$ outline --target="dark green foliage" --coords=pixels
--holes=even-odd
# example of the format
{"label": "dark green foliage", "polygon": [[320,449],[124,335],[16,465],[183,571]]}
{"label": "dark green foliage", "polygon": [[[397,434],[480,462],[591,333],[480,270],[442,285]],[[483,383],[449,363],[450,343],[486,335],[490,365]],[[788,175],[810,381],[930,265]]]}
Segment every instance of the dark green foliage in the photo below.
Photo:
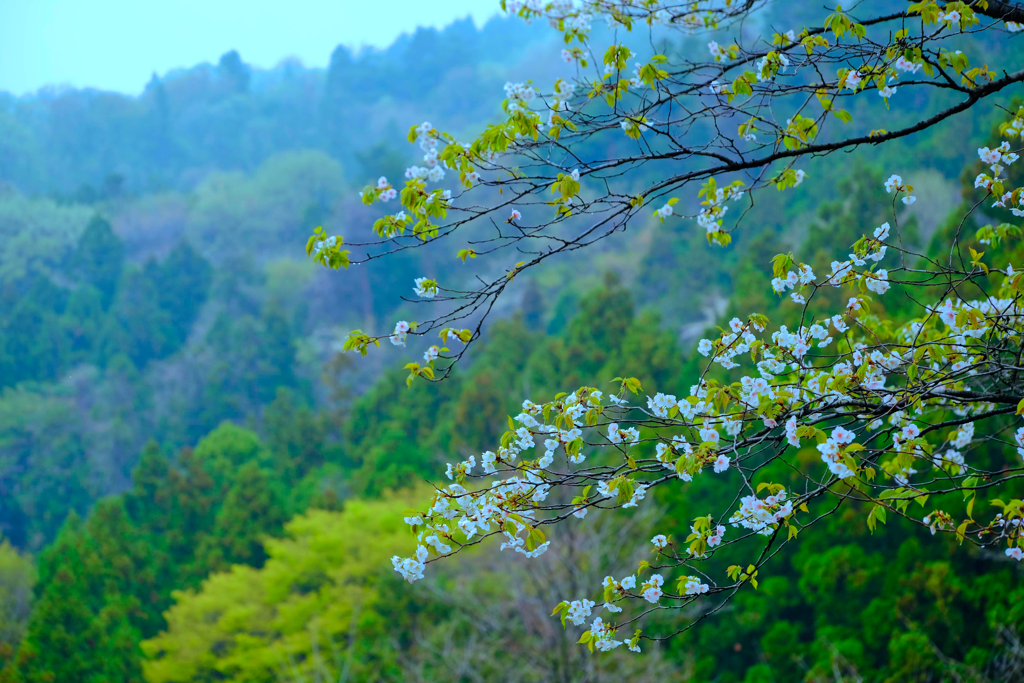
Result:
{"label": "dark green foliage", "polygon": [[113,300],[124,262],[124,243],[113,231],[108,221],[96,215],[89,223],[78,242],[73,258],[74,269],[80,273],[82,279],[100,291],[102,307],[107,308]]}
{"label": "dark green foliage", "polygon": [[5,537],[23,547],[37,549],[53,538],[70,511],[84,512],[95,497],[85,453],[82,426],[76,416],[70,415],[66,398],[58,394],[40,394],[18,388],[3,390],[0,415],[0,489],[4,492],[0,499],[0,522]]}
{"label": "dark green foliage", "polygon": [[316,413],[307,406],[299,402],[295,393],[285,387],[279,387],[274,401],[265,408],[263,416],[264,429],[268,435],[267,444],[272,456],[272,469],[278,478],[285,481],[298,481],[317,468],[321,467],[329,457],[335,457],[334,448],[328,441],[329,428],[327,415]]}
{"label": "dark green foliage", "polygon": [[55,543],[40,559],[40,581],[37,591],[37,600],[26,638],[18,654],[18,670],[22,683],[49,683],[53,681],[85,681],[91,683],[106,681],[141,681],[138,622],[141,615],[138,594],[153,591],[152,575],[147,572],[145,546],[139,544],[139,536],[129,523],[120,504],[112,501],[101,504],[86,523],[71,518]]}
{"label": "dark green foliage", "polygon": [[[677,385],[691,361],[681,362],[673,335],[643,333],[658,325],[652,314],[634,315],[629,294],[613,280],[581,299],[581,312],[558,338],[531,333],[518,317],[492,325],[486,342],[452,380],[438,386],[419,381],[407,390],[401,371],[390,372],[351,407],[340,445],[332,445],[328,422],[302,405],[292,391],[282,390],[263,412],[264,442],[251,432],[226,423],[172,461],[153,443],[143,451],[123,504],[105,504],[92,513],[85,527],[73,519],[46,556],[37,609],[38,619],[63,620],[85,634],[102,633],[107,639],[103,675],[133,676],[137,662],[136,643],[160,630],[160,615],[171,603],[171,590],[198,586],[206,575],[238,563],[260,567],[267,556],[259,539],[281,533],[285,518],[309,505],[336,508],[339,495],[375,496],[388,489],[434,479],[451,453],[474,453],[493,446],[507,414],[515,414],[521,395],[540,397],[573,387],[551,382],[575,371],[577,381],[608,389],[612,376],[637,373],[648,393]],[[763,578],[758,591],[742,590],[732,608],[669,644],[668,657],[689,662],[703,679],[729,683],[826,678],[835,671],[867,681],[932,680],[949,666],[944,657],[990,665],[997,627],[1020,623],[1024,613],[1006,598],[1021,593],[1010,568],[996,570],[989,563],[892,521],[873,536],[846,513],[827,517],[793,549],[787,548]],[[57,629],[43,636],[35,620],[18,665],[37,681],[46,671],[87,680],[99,664],[85,657],[58,663],[42,655],[41,643],[52,649],[84,647],[82,638]],[[689,485],[665,488],[658,496],[670,509],[658,530],[685,537],[692,509],[714,508],[729,496],[722,478],[701,477]],[[102,566],[77,557],[87,547],[118,560]],[[102,586],[100,601],[81,598],[86,586]],[[391,625],[399,640],[411,637],[400,619]],[[790,471],[771,473],[789,486],[795,485]],[[84,567],[80,573],[63,566],[70,562]],[[930,646],[941,641],[943,658]]]}
{"label": "dark green foliage", "polygon": [[262,536],[280,533],[285,519],[281,505],[270,486],[267,474],[261,470],[256,462],[248,462],[240,468],[217,516],[211,535],[206,538],[198,553],[208,573],[225,569],[232,564],[244,564],[257,567],[262,566],[266,556],[261,542]]}
{"label": "dark green foliage", "polygon": [[160,307],[158,287],[147,271],[130,265],[124,272],[117,297],[112,305],[101,334],[100,353],[102,358],[109,359],[120,354],[126,355],[136,367],[142,367],[151,360],[158,359],[170,353],[175,348],[175,332],[170,313]]}
{"label": "dark green foliage", "polygon": [[212,274],[212,266],[187,243],[180,243],[162,263],[151,259],[143,268],[124,264],[124,245],[103,218],[93,217],[75,248],[70,271],[78,279],[63,287],[43,273],[31,272],[0,303],[0,386],[10,386],[26,380],[39,381],[60,379],[75,366],[84,363],[109,363],[116,357],[125,356],[138,368],[178,350],[184,344],[209,291]]}
{"label": "dark green foliage", "polygon": [[[102,672],[103,662],[94,660],[99,639],[94,619],[95,615],[88,604],[89,596],[77,573],[82,560],[76,537],[78,530],[70,519],[62,534],[43,558],[59,565],[37,598],[28,636],[19,650],[17,662],[20,681],[50,683],[59,680],[84,680]],[[88,641],[93,647],[83,647]]]}
{"label": "dark green foliage", "polygon": [[71,292],[66,308],[61,320],[67,340],[70,363],[87,362],[93,359],[93,353],[100,334],[104,306],[102,292],[93,285],[81,285]]}
{"label": "dark green foliage", "polygon": [[262,321],[265,332],[260,336],[267,368],[265,377],[262,383],[262,389],[258,395],[260,403],[266,403],[271,400],[278,387],[289,387],[295,384],[294,366],[296,349],[290,323],[284,313],[275,307],[264,314]]}
{"label": "dark green foliage", "polygon": [[[138,643],[163,629],[163,613],[172,604],[171,591],[196,585],[211,572],[237,563],[261,566],[265,556],[260,538],[280,533],[286,517],[268,474],[259,464],[269,464],[269,455],[254,433],[226,424],[201,441],[194,450],[181,451],[175,463],[163,455],[155,442],[147,445],[133,474],[133,488],[121,497],[101,501],[84,522],[72,513],[54,543],[41,554],[35,604],[25,640],[17,655],[17,671],[22,683],[41,681],[141,681],[141,662]],[[297,447],[278,434],[274,440],[284,451],[297,452]]]}
{"label": "dark green foliage", "polygon": [[[741,591],[731,608],[684,635],[669,647],[681,657],[695,651],[718,682],[832,679],[838,670],[845,680],[856,678],[866,681],[949,681],[950,671],[959,670],[965,680],[972,680],[960,662],[972,663],[979,671],[995,664],[1000,648],[1000,628],[1021,629],[1021,613],[1009,618],[1004,608],[1014,602],[1022,589],[1014,568],[958,547],[953,539],[936,538],[898,519],[870,535],[862,518],[845,509],[800,534],[800,543],[783,551],[755,591]],[[719,479],[697,479],[691,485],[663,491],[660,498],[669,505],[664,531],[682,539],[690,531],[687,518],[694,509],[715,508],[732,490]],[[730,556],[722,559],[722,570],[728,564],[746,559]],[[775,481],[788,481],[781,471]]]}
{"label": "dark green foliage", "polygon": [[[610,273],[606,276],[605,287],[590,294],[580,304],[578,313],[569,325],[566,342],[571,365],[580,379],[591,377],[609,361],[608,350],[619,348],[626,337],[634,312],[633,302],[627,289],[620,286],[617,276]],[[575,382],[576,376],[559,376],[561,381],[571,384]]]}
{"label": "dark green foliage", "polygon": [[51,278],[40,272],[30,272],[24,279],[8,288],[0,305],[0,386],[9,386],[28,379],[48,380],[59,376],[69,365],[71,344],[65,329],[66,321],[64,317],[69,297],[67,290],[56,285]]}
{"label": "dark green foliage", "polygon": [[205,301],[211,284],[213,271],[209,262],[205,259],[187,242],[180,242],[158,266],[152,267],[151,274],[156,289],[159,306],[169,314],[171,327],[174,331],[176,346],[183,344]]}
{"label": "dark green foliage", "polygon": [[13,308],[9,315],[5,316],[2,325],[3,354],[0,358],[0,386],[8,386],[27,379],[52,379],[66,367],[70,348],[59,313],[38,299],[30,293]]}
{"label": "dark green foliage", "polygon": [[248,68],[243,64],[237,51],[233,50],[224,54],[220,59],[218,67],[220,74],[229,85],[230,89],[240,94],[248,92],[251,76]]}
{"label": "dark green foliage", "polygon": [[520,309],[523,319],[524,324],[531,330],[539,330],[543,325],[546,309],[546,304],[544,296],[539,286],[534,279],[529,279],[526,284],[526,290],[524,291]]}
{"label": "dark green foliage", "polygon": [[250,315],[232,316],[225,312],[218,316],[208,334],[206,342],[215,355],[203,393],[203,399],[197,410],[197,426],[201,432],[220,421],[230,419],[240,420],[256,412],[260,406],[270,402],[279,387],[294,386],[296,381],[294,375],[295,349],[290,326],[286,318],[277,311],[273,311],[262,319]]}
{"label": "dark green foliage", "polygon": [[108,359],[118,354],[126,354],[138,368],[151,361],[162,358],[176,351],[183,345],[205,299],[212,279],[211,265],[187,243],[180,243],[161,264],[152,259],[142,268],[129,266],[124,269],[116,297],[107,317],[101,334],[100,353],[102,358]]}

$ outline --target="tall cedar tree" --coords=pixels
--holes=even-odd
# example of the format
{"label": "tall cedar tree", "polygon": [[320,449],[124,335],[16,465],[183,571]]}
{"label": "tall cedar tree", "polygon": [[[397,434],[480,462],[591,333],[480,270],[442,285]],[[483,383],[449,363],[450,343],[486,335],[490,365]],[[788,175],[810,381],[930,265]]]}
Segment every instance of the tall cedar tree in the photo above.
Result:
{"label": "tall cedar tree", "polygon": [[73,261],[76,268],[82,279],[96,287],[100,291],[102,303],[105,310],[112,303],[124,262],[124,243],[113,231],[108,221],[97,215],[91,219],[78,242]]}

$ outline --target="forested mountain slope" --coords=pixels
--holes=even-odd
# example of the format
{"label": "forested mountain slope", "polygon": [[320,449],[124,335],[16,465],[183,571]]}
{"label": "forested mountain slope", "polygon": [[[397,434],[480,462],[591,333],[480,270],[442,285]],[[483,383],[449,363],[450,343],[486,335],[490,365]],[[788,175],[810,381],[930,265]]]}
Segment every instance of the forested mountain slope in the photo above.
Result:
{"label": "forested mountain slope", "polygon": [[[326,71],[287,61],[270,70],[252,69],[240,55],[154,77],[141,96],[54,89],[19,98],[0,93],[0,659],[0,681],[310,681],[346,675],[359,680],[498,680],[597,680],[681,680],[759,683],[786,680],[943,680],[944,672],[998,674],[1017,647],[1024,602],[1019,571],[984,555],[955,554],[952,542],[925,552],[920,531],[896,521],[872,536],[837,517],[823,540],[786,555],[782,570],[708,628],[658,649],[650,659],[587,659],[549,616],[554,601],[634,558],[612,554],[581,560],[597,541],[658,532],[686,537],[685,504],[721,494],[710,481],[658,499],[626,524],[589,528],[537,569],[503,565],[472,554],[410,594],[391,573],[387,559],[409,540],[401,519],[448,462],[492,448],[525,396],[543,399],[586,382],[603,387],[615,376],[637,376],[648,394],[680,385],[696,372],[694,341],[705,329],[752,310],[780,311],[764,273],[769,255],[786,250],[826,261],[886,214],[877,192],[894,169],[915,180],[917,203],[899,211],[912,247],[928,251],[972,187],[960,174],[963,160],[988,143],[1001,112],[984,110],[884,147],[859,147],[841,166],[810,162],[802,192],[761,196],[737,245],[714,249],[695,225],[646,220],[583,254],[567,256],[536,276],[517,278],[488,328],[488,339],[447,382],[406,388],[402,364],[420,358],[395,346],[365,359],[339,351],[349,329],[379,330],[421,314],[409,297],[415,277],[434,274],[444,244],[417,249],[338,274],[312,267],[302,248],[314,226],[342,236],[365,232],[376,216],[358,197],[380,172],[397,181],[421,153],[405,141],[407,126],[429,120],[468,138],[501,112],[494,106],[506,81],[566,76],[561,47],[544,28],[496,18],[480,29],[463,20],[440,31],[422,29],[381,51],[335,50]],[[978,60],[1021,62],[1020,43],[988,42]],[[891,122],[909,121],[923,103],[893,99]],[[471,612],[443,596],[455,585],[481,607]],[[781,15],[769,12],[742,30],[764,34]],[[706,50],[689,39],[665,39],[664,51]],[[879,97],[851,109],[869,127]],[[787,26],[818,10],[788,5]],[[906,581],[888,581],[880,567],[898,562]],[[954,585],[952,600],[935,585]]]}

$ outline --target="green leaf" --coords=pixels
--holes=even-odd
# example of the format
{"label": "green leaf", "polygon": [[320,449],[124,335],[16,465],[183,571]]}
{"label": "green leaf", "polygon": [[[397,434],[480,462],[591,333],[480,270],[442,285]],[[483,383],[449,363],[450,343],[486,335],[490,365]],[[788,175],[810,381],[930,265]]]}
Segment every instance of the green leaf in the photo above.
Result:
{"label": "green leaf", "polygon": [[881,522],[882,524],[886,524],[886,519],[887,509],[881,505],[876,505],[871,511],[868,516],[867,523],[868,527],[873,533],[876,527],[877,522]]}
{"label": "green leaf", "polygon": [[853,119],[852,115],[846,110],[840,109],[833,109],[832,112],[834,116],[839,119],[845,123],[850,123]]}

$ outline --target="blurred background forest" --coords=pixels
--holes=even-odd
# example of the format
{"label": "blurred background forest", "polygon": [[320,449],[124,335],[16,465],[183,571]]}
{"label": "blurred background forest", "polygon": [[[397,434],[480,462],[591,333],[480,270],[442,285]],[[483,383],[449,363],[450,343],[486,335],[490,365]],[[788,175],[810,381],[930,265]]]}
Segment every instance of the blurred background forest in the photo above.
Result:
{"label": "blurred background forest", "polygon": [[[363,360],[339,353],[350,328],[379,331],[422,313],[403,300],[416,277],[452,267],[453,253],[425,248],[340,273],[313,269],[302,249],[314,226],[345,236],[366,232],[375,215],[359,203],[358,190],[381,174],[397,180],[417,156],[403,141],[407,126],[427,120],[467,138],[497,116],[503,83],[531,78],[542,84],[570,74],[546,28],[496,18],[480,28],[468,20],[403,36],[385,50],[336,49],[326,70],[287,60],[271,70],[252,68],[239,54],[154,77],[139,98],[95,90],[45,89],[28,96],[0,96],[0,682],[66,681],[679,680],[761,683],[797,680],[995,680],[1023,657],[1018,635],[1024,612],[1020,570],[993,554],[954,552],[952,543],[894,522],[874,535],[842,515],[786,555],[783,569],[702,628],[643,654],[589,655],[549,615],[554,603],[636,563],[636,541],[660,532],[685,537],[692,511],[719,492],[713,480],[667,489],[643,510],[619,521],[588,520],[559,538],[562,549],[530,564],[468,553],[411,590],[390,569],[387,559],[412,541],[401,518],[449,462],[490,449],[523,398],[546,399],[559,390],[635,374],[647,393],[684,391],[697,370],[693,341],[709,326],[753,310],[777,312],[765,272],[769,255],[790,249],[812,263],[828,262],[887,215],[882,178],[896,171],[915,185],[920,201],[903,212],[904,234],[926,252],[935,247],[971,186],[959,174],[975,148],[991,142],[999,111],[981,110],[904,141],[807,166],[806,191],[762,197],[732,247],[711,249],[693,222],[649,222],[516,284],[469,361],[445,384],[405,386],[401,365],[416,351],[390,347]],[[1014,60],[1013,46],[993,41],[973,61],[1005,64]],[[664,36],[659,51],[700,52],[704,41]],[[914,117],[916,104],[896,97],[891,117]],[[769,12],[746,30],[755,36],[777,17]],[[803,11],[789,7],[785,27],[801,25]]]}

